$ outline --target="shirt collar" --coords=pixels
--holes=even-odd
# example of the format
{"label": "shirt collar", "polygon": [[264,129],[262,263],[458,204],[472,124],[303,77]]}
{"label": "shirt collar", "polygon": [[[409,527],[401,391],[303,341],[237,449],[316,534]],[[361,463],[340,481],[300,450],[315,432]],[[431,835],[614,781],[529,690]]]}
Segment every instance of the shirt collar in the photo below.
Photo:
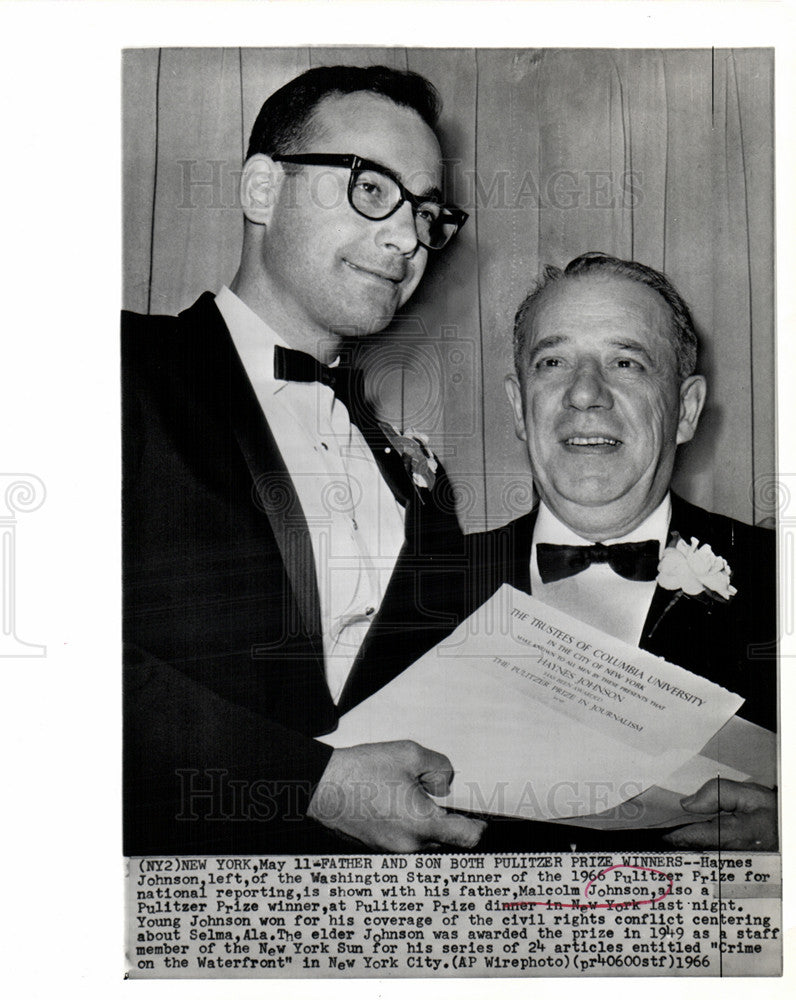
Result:
{"label": "shirt collar", "polygon": [[[284,380],[275,380],[274,375],[274,346],[279,346],[291,350],[290,345],[257,314],[226,286],[222,287],[214,300],[228,328],[235,347],[252,381],[262,383],[272,383],[276,390],[286,384]],[[336,367],[341,360],[337,358],[328,367]]]}
{"label": "shirt collar", "polygon": [[274,382],[274,347],[278,345],[285,348],[289,346],[275,331],[226,286],[223,286],[215,298],[215,302],[228,328],[235,347],[246,370],[253,382],[269,382],[282,386],[284,382]]}
{"label": "shirt collar", "polygon": [[[620,537],[605,540],[604,544],[610,544],[658,539],[661,555],[666,545],[671,517],[671,500],[668,491],[661,504],[640,524],[630,532]],[[541,500],[534,530],[533,543],[534,547],[540,543],[579,545],[590,545],[591,541],[580,536],[556,517]]]}

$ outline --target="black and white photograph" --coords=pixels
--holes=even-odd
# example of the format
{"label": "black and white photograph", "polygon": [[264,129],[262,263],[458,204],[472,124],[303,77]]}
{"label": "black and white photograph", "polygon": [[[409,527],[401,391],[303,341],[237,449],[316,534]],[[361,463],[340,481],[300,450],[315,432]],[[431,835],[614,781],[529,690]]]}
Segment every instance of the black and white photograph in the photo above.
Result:
{"label": "black and white photograph", "polygon": [[791,970],[790,770],[796,516],[792,442],[794,195],[792,5],[774,0],[565,0],[146,0],[0,0],[6,317],[0,400],[6,430],[0,474],[0,657],[4,679],[7,981],[15,996],[221,996],[473,998],[567,991],[787,994]]}
{"label": "black and white photograph", "polygon": [[[626,873],[645,871],[652,897],[666,884],[668,852],[778,853],[773,294],[773,52],[769,49],[356,49],[151,49],[124,51],[125,271],[122,347],[125,690],[125,853],[133,858],[194,856],[568,853],[633,857],[600,879],[599,893],[627,899]],[[188,954],[155,889],[204,879],[141,874],[130,938]],[[200,902],[194,927],[254,926]],[[243,944],[240,958],[199,961],[199,969],[262,969]],[[639,971],[639,963],[588,960],[586,972]],[[696,970],[714,964],[701,942],[683,954]],[[385,967],[355,958],[347,975]],[[303,947],[303,970],[326,969]],[[516,892],[503,906],[535,905]]]}

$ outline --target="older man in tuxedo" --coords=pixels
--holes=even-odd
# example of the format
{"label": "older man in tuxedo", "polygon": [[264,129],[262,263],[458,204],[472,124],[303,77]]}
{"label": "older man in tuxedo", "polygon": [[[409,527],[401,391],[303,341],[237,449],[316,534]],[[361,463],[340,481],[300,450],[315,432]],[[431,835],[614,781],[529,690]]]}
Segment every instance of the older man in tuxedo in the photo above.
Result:
{"label": "older man in tuxedo", "polygon": [[360,849],[417,850],[438,844],[460,849],[474,846],[484,824],[439,808],[428,795],[446,791],[452,774],[448,760],[426,748],[404,742],[332,750],[315,738],[334,729],[339,713],[358,698],[356,691],[404,668],[457,622],[448,598],[462,583],[464,547],[445,474],[423,446],[381,426],[364,395],[361,375],[350,367],[346,342],[385,328],[419,285],[429,254],[441,251],[467,217],[442,201],[441,151],[434,129],[439,109],[435,89],[419,75],[380,68],[325,67],[310,70],[267,99],[254,126],[239,188],[245,221],[241,265],[229,287],[206,294],[177,318],[125,316],[123,344],[125,587],[125,849],[128,854],[309,852]]}
{"label": "older man in tuxedo", "polygon": [[[572,261],[563,271],[550,268],[516,314],[514,343],[516,372],[506,382],[518,436],[526,443],[539,504],[531,513],[473,542],[479,553],[481,596],[506,581],[571,615],[715,681],[746,698],[739,715],[772,730],[776,728],[774,533],[701,510],[673,494],[670,488],[676,449],[694,436],[705,399],[706,380],[696,372],[697,341],[688,307],[665,276],[645,265],[590,252]],[[705,814],[704,821],[680,828],[664,838],[671,846],[701,848],[719,845],[729,849],[772,849],[777,843],[775,792],[755,784],[713,780],[682,804],[690,813]],[[536,847],[652,846],[660,834],[602,834],[542,824],[513,826],[514,846]],[[483,842],[485,849],[506,842],[512,826],[496,824]],[[719,557],[708,574],[693,554],[696,546]],[[681,538],[680,555],[660,557]]]}

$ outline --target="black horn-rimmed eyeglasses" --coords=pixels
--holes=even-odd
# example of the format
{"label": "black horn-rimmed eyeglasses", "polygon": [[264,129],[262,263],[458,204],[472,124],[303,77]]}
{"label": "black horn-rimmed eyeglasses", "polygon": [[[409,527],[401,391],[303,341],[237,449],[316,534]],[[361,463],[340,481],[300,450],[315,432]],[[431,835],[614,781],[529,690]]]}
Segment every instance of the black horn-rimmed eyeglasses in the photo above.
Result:
{"label": "black horn-rimmed eyeglasses", "polygon": [[442,249],[462,227],[469,215],[461,209],[446,205],[428,196],[418,196],[407,190],[395,174],[385,166],[352,154],[307,154],[280,154],[272,157],[273,161],[313,166],[329,166],[350,169],[347,193],[349,204],[359,215],[372,220],[381,220],[390,217],[407,201],[412,207],[418,242],[426,248],[436,250]]}

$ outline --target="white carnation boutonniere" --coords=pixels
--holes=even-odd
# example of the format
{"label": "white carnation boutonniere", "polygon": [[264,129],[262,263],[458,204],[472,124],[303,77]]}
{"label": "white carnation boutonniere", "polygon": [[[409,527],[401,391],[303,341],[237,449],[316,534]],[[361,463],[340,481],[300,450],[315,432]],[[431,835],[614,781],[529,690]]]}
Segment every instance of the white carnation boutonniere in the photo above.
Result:
{"label": "white carnation boutonniere", "polygon": [[726,560],[714,553],[710,545],[700,543],[693,537],[689,545],[674,531],[669,545],[664,551],[658,570],[657,584],[665,589],[678,592],[676,597],[682,594],[697,597],[705,601],[712,599],[727,602],[738,592],[730,583],[732,572]]}
{"label": "white carnation boutonniere", "polygon": [[432,489],[435,482],[438,463],[433,453],[429,447],[429,441],[427,436],[411,429],[401,432],[389,425],[382,424],[382,428],[391,445],[401,456],[408,473],[416,487],[428,489]]}

